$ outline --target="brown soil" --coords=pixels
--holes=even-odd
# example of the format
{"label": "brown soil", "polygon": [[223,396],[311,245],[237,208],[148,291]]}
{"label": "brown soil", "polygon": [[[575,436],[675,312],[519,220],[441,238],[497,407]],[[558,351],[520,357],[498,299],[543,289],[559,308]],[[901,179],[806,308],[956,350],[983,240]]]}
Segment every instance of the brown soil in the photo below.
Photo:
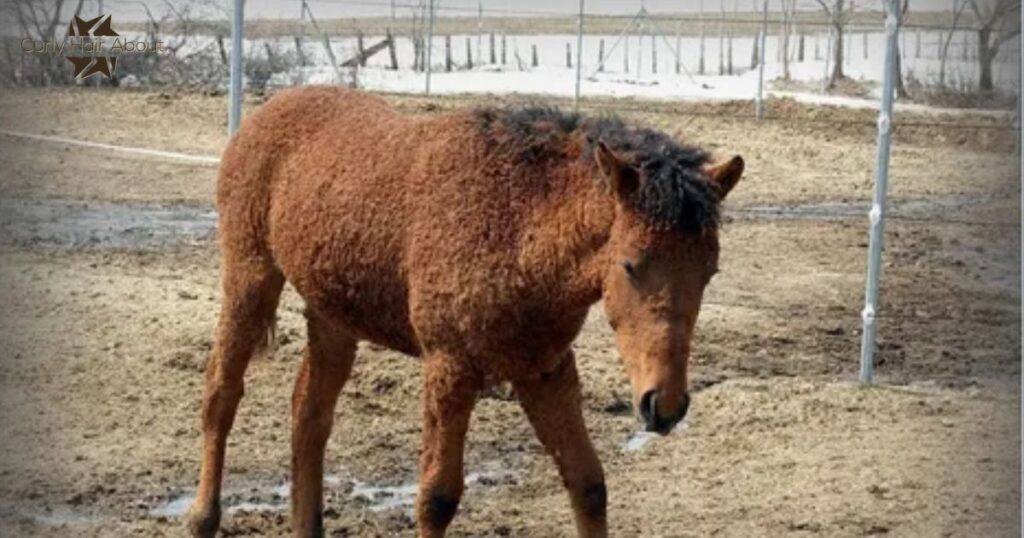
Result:
{"label": "brown soil", "polygon": [[[888,221],[880,317],[879,385],[862,388],[856,380],[867,239],[866,218],[805,219],[764,217],[756,206],[863,200],[870,198],[875,133],[873,113],[771,102],[773,120],[760,124],[730,115],[750,114],[738,104],[643,105],[608,100],[587,103],[592,109],[615,109],[721,152],[743,154],[751,171],[731,198],[723,241],[722,272],[710,287],[699,324],[693,370],[698,391],[686,429],[630,452],[622,446],[636,426],[627,402],[629,389],[600,308],[595,309],[576,345],[583,377],[588,424],[608,474],[611,524],[615,536],[1019,536],[1020,496],[1020,193],[1011,133],[993,128],[968,131],[932,125],[897,131],[890,191],[894,204],[924,204],[925,210]],[[150,511],[192,491],[198,473],[198,400],[219,299],[217,248],[209,242],[158,249],[56,248],[33,243],[0,249],[0,536],[181,536],[181,520]],[[402,508],[378,511],[351,496],[354,482],[394,486],[414,482],[418,446],[420,374],[416,360],[365,346],[344,394],[328,453],[327,527],[331,536],[413,536],[412,522]],[[452,529],[452,536],[571,536],[570,510],[553,469],[508,391],[495,390],[479,402],[467,448],[468,471],[503,469],[470,485]],[[8,91],[0,96],[3,128],[215,156],[224,143],[224,99],[197,95],[80,90]],[[216,169],[4,137],[0,147],[0,198],[211,204]],[[229,449],[226,503],[283,503],[270,491],[288,478],[289,393],[304,338],[300,299],[289,289],[281,307],[277,346],[271,356],[254,361]],[[224,529],[235,537],[287,535],[284,512],[250,511],[227,515]],[[404,110],[428,113],[497,99],[391,97]],[[907,116],[896,121],[988,123],[988,117]]]}

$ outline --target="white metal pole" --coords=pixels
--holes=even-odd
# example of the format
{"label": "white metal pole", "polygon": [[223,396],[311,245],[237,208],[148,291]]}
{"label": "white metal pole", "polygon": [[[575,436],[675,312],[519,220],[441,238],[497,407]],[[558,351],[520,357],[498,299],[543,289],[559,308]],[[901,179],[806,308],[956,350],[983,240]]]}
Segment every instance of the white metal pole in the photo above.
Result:
{"label": "white metal pole", "polygon": [[574,109],[578,111],[581,91],[582,58],[583,38],[584,26],[585,0],[580,0],[579,5],[578,32],[577,39],[576,62],[576,75],[575,86]]}
{"label": "white metal pole", "polygon": [[763,97],[765,58],[766,40],[768,13],[768,0],[764,0],[763,5],[763,15],[760,34],[760,43],[758,65],[758,89],[756,103],[756,118],[762,121],[764,112]]}
{"label": "white metal pole", "polygon": [[862,336],[860,379],[862,383],[871,383],[874,376],[874,355],[876,342],[878,299],[884,224],[891,142],[893,102],[894,98],[894,76],[899,30],[899,0],[888,0],[888,12],[885,22],[885,28],[887,39],[883,78],[882,102],[878,120],[878,143],[873,202],[869,213],[870,227],[870,237],[865,299],[865,306],[862,312],[863,329]]}
{"label": "white metal pole", "polygon": [[822,86],[822,91],[823,93],[827,92],[829,86],[830,70],[830,66],[832,54],[833,40],[833,35],[835,16],[835,11],[836,7],[834,4],[830,13],[830,18],[829,31],[825,59],[825,68]]}
{"label": "white metal pole", "polygon": [[425,94],[430,96],[431,88],[432,62],[432,45],[435,15],[435,5],[434,0],[429,0],[429,19],[427,37],[426,77]]}
{"label": "white metal pole", "polygon": [[1018,83],[1017,101],[1015,123],[1015,148],[1017,155],[1021,155],[1022,149],[1021,144],[1022,146],[1022,121],[1021,94],[1020,77]]}
{"label": "white metal pole", "polygon": [[232,5],[232,49],[230,63],[230,78],[229,111],[228,131],[229,137],[235,133],[239,125],[241,118],[242,76],[242,47],[244,16],[244,0],[233,0]]}

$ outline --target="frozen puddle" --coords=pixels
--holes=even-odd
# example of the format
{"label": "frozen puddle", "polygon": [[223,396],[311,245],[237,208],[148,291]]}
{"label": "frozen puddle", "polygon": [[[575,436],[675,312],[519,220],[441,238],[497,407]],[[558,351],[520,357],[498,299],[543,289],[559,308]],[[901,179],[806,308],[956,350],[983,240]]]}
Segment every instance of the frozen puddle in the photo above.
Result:
{"label": "frozen puddle", "polygon": [[184,516],[195,497],[192,494],[175,498],[150,510],[149,514],[156,517],[178,518]]}
{"label": "frozen puddle", "polygon": [[103,202],[85,202],[49,199],[0,199],[0,245],[15,246],[32,246],[39,245],[65,247],[159,248],[174,244],[208,241],[214,237],[216,228],[216,213],[210,207],[195,207],[178,205],[140,204],[119,204]]}
{"label": "frozen puddle", "polygon": [[[418,487],[416,482],[392,486],[370,484],[357,479],[344,480],[337,475],[325,475],[324,480],[325,490],[344,490],[346,486],[350,487],[349,498],[368,511],[378,512],[396,509],[411,510],[415,503]],[[287,511],[289,504],[291,482],[286,482],[272,487],[248,488],[244,490],[226,491],[223,495],[227,513],[248,512],[274,513]],[[505,483],[515,479],[517,473],[503,468],[497,461],[484,465],[485,469],[471,472],[466,475],[465,482],[467,487],[484,487]],[[155,517],[180,518],[185,515],[195,497],[192,493],[177,496],[149,510],[149,515]],[[240,498],[249,499],[244,501],[231,502]]]}
{"label": "frozen puddle", "polygon": [[413,483],[396,486],[375,486],[356,481],[353,488],[350,498],[364,502],[368,510],[375,512],[399,508],[411,508],[414,504],[418,489],[418,483]]}
{"label": "frozen puddle", "polygon": [[49,508],[44,511],[30,513],[22,512],[22,515],[40,525],[51,527],[58,527],[89,524],[98,522],[99,518],[91,514],[83,512],[79,512],[64,506]]}
{"label": "frozen puddle", "polygon": [[[410,509],[414,506],[418,488],[418,483],[411,483],[395,486],[373,486],[355,480],[350,498],[366,503],[366,508],[371,511],[376,512],[394,509]],[[471,472],[465,476],[465,484],[467,488],[477,486],[485,487],[506,482],[515,478],[516,473],[506,470],[494,469],[492,470]]]}
{"label": "frozen puddle", "polygon": [[[644,431],[634,431],[622,445],[622,450],[626,452],[634,452],[639,451],[644,448],[647,444],[659,436],[657,433]],[[685,418],[674,427],[670,435],[679,435],[689,427],[688,421]]]}

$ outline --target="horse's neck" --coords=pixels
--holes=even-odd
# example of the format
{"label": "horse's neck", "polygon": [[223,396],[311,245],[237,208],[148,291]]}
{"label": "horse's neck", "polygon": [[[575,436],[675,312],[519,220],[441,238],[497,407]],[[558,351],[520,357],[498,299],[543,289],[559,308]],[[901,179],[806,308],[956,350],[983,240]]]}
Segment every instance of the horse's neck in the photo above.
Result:
{"label": "horse's neck", "polygon": [[572,164],[555,172],[566,175],[563,193],[555,203],[548,205],[537,213],[532,220],[535,230],[522,252],[521,262],[527,267],[536,268],[547,279],[552,279],[569,295],[582,302],[593,303],[600,298],[602,282],[608,265],[607,246],[616,211],[613,200],[579,164]]}

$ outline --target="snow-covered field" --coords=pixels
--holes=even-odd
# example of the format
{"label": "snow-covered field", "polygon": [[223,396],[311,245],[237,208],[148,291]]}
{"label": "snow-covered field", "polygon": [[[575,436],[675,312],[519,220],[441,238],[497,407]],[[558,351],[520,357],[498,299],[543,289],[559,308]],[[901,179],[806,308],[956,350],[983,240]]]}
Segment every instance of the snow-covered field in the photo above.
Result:
{"label": "snow-covered field", "polygon": [[[617,43],[618,36],[586,35],[583,42],[583,74],[581,91],[584,96],[640,97],[654,99],[752,99],[758,91],[758,71],[751,68],[754,39],[749,36],[727,40],[711,35],[704,39],[705,74],[699,74],[701,39],[629,35]],[[501,65],[501,36],[495,36],[495,63],[490,63],[490,36],[456,35],[450,37],[454,69],[448,73],[445,68],[445,36],[436,36],[433,41],[431,91],[435,93],[514,93],[571,96],[575,93],[576,70],[566,66],[567,46],[571,49],[572,63],[576,62],[576,35],[510,35],[506,37],[506,63]],[[798,37],[790,41],[790,76],[795,81],[807,83],[801,91],[774,90],[772,82],[783,76],[779,36],[767,37],[765,73],[767,95],[788,96],[801,100],[855,106],[872,106],[878,95],[881,77],[885,44],[884,33],[849,33],[845,41],[845,75],[870,84],[871,100],[823,95],[819,89],[826,72],[829,42],[828,33],[805,35],[804,61],[797,61]],[[425,90],[426,74],[412,69],[414,50],[409,38],[397,38],[398,71],[391,70],[387,48],[374,55],[357,74],[359,87],[371,90],[419,94]],[[311,65],[274,74],[269,83],[274,86],[351,81],[351,69],[333,69],[321,39],[310,35],[303,43],[303,54]],[[901,37],[903,76],[927,83],[939,82],[939,32],[908,32]],[[950,87],[971,88],[977,84],[978,66],[974,56],[974,34],[963,33],[954,36],[947,61],[945,80]],[[1005,44],[993,65],[995,84],[1005,90],[1017,89],[1019,77],[1019,38]],[[335,38],[329,42],[339,63],[355,56],[356,39]],[[296,50],[291,37],[268,42],[276,54]],[[267,41],[247,41],[247,56],[264,55]],[[601,40],[606,50],[604,70],[598,71]],[[381,40],[382,36],[367,36],[364,41],[366,48]],[[733,75],[726,74],[729,48],[732,52]],[[467,69],[467,47],[471,49],[474,69]],[[532,67],[532,50],[536,46],[539,66]],[[680,70],[677,75],[675,52],[678,46]],[[652,49],[656,54],[656,73],[653,67]]]}

